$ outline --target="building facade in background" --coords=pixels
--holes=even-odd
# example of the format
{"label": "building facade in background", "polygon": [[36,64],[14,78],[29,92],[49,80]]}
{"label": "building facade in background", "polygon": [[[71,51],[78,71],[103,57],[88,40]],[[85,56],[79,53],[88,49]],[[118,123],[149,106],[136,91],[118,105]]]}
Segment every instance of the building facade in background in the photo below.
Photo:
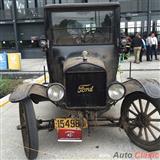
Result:
{"label": "building facade in background", "polygon": [[126,34],[132,35],[136,32],[140,32],[142,34],[146,34],[152,31],[156,31],[159,38],[160,30],[160,0],[0,0],[0,52],[4,50],[9,52],[18,51],[22,52],[22,58],[39,58],[44,56],[39,46],[38,39],[44,35],[44,22],[43,9],[44,5],[48,4],[61,3],[89,3],[98,2],[96,3],[115,1],[119,1],[121,5],[121,22],[120,26],[121,28],[121,32],[124,32]]}

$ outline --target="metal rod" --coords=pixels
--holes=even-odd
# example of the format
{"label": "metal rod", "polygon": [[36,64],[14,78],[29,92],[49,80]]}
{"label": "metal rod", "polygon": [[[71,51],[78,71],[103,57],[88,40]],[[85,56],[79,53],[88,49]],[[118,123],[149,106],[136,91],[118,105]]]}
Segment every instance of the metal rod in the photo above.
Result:
{"label": "metal rod", "polygon": [[132,68],[131,70],[132,66],[132,62],[130,61],[129,74],[128,80],[129,79],[131,79],[131,74]]}
{"label": "metal rod", "polygon": [[93,121],[91,122],[98,121],[119,121],[119,118],[115,118],[105,117],[98,117],[96,120],[88,119],[88,121]]}
{"label": "metal rod", "polygon": [[120,125],[120,123],[114,123],[112,124],[101,124],[93,125],[95,124],[90,124],[89,127],[119,127]]}
{"label": "metal rod", "polygon": [[51,126],[47,124],[45,125],[40,125],[38,126],[38,130],[45,130],[49,129],[53,129],[55,128],[51,128]]}
{"label": "metal rod", "polygon": [[[53,119],[49,120],[44,120],[41,119],[37,120],[37,126],[38,130],[43,130],[48,129],[50,131],[54,129],[54,120]],[[42,126],[42,124],[43,124],[43,125]]]}
{"label": "metal rod", "polygon": [[46,75],[45,66],[43,66],[44,70],[44,82],[46,85]]}
{"label": "metal rod", "polygon": [[[132,71],[160,71],[160,69],[132,69]],[[120,71],[129,71],[129,69],[123,69]]]}
{"label": "metal rod", "polygon": [[[11,71],[6,70],[2,70],[1,72],[0,70],[0,73],[44,73],[44,71],[18,71],[12,70],[14,71],[10,70]],[[47,70],[46,72],[48,72]]]}
{"label": "metal rod", "polygon": [[147,0],[147,33],[149,36],[151,29],[151,19],[150,12],[151,14],[150,7],[150,0]]}
{"label": "metal rod", "polygon": [[12,8],[13,22],[14,36],[15,43],[16,47],[16,51],[20,51],[19,50],[18,37],[17,39],[18,35],[17,28],[16,15],[17,17],[16,10],[16,0],[12,0],[13,3]]}

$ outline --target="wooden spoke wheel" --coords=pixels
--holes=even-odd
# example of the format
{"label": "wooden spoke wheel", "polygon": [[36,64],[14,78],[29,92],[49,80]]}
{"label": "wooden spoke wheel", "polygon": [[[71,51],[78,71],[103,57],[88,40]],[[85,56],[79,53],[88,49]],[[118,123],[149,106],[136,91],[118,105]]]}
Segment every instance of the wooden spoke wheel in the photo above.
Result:
{"label": "wooden spoke wheel", "polygon": [[124,125],[124,128],[128,136],[131,140],[134,143],[138,146],[148,151],[152,151],[159,150],[160,148],[160,99],[154,99],[148,96],[143,93],[136,92],[127,96],[124,100],[122,104],[121,113],[122,121]]}
{"label": "wooden spoke wheel", "polygon": [[25,154],[26,154],[27,158],[31,160],[36,158],[38,154],[38,137],[37,122],[35,117],[35,113],[34,110],[33,105],[30,99],[25,99],[19,103],[19,110],[20,118],[21,130],[23,142]]}

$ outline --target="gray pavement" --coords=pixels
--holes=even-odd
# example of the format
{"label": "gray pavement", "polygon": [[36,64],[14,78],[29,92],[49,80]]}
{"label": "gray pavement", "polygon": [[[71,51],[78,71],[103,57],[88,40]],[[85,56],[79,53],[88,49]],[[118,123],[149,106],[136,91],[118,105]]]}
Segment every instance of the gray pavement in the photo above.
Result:
{"label": "gray pavement", "polygon": [[22,65],[21,71],[43,71],[43,66],[45,66],[47,70],[46,59],[22,59],[21,63]]}
{"label": "gray pavement", "polygon": [[[91,135],[88,137],[86,129],[83,134],[83,143],[63,143],[57,142],[56,137],[56,131],[49,132],[47,131],[39,131],[39,143],[40,149],[38,159],[41,160],[50,160],[57,159],[55,160],[66,159],[94,159],[96,160],[101,159],[105,160],[112,159],[116,152],[121,153],[132,153],[133,155],[137,152],[146,152],[132,144],[124,132],[124,131],[117,128],[100,127],[92,129]],[[19,123],[19,113],[18,104],[12,104],[10,103],[0,108],[0,160],[21,160],[26,159],[23,149],[22,139],[20,131],[16,130],[16,127]],[[64,114],[64,111],[56,107],[50,102],[44,102],[39,104],[34,104],[35,111],[38,119],[42,118],[44,119],[48,119],[56,117],[59,117]],[[40,69],[41,65],[46,63],[45,60],[39,59],[35,59],[33,60],[22,60],[22,70],[35,70]],[[160,71],[138,71],[132,72],[133,78],[154,78],[160,81]],[[134,69],[152,69],[160,69],[160,61],[147,62],[145,61],[140,64],[133,64],[132,67]],[[107,114],[111,116],[119,117],[121,102],[114,106]],[[128,71],[122,71],[120,75],[120,81],[124,81],[128,76]],[[120,70],[127,69],[129,68],[129,62],[127,61],[120,64]],[[128,60],[133,62],[133,57]],[[127,159],[129,158],[118,158],[120,159]],[[135,157],[131,159],[136,159]]]}
{"label": "gray pavement", "polygon": [[[130,62],[129,64],[130,60],[132,63],[132,69],[160,69],[160,60],[158,61],[154,60],[151,62],[146,61],[146,57],[144,55],[143,58],[143,62],[139,64],[136,64],[132,62],[134,62],[134,58],[132,55],[129,59],[124,61],[125,62],[120,63],[120,69],[129,69]],[[22,59],[22,69],[20,70],[25,71],[43,71],[43,66],[46,66],[47,69],[46,60],[44,59]],[[160,55],[158,55],[159,60],[160,59]]]}
{"label": "gray pavement", "polygon": [[[113,157],[116,152],[121,153],[130,153],[134,154],[139,151],[144,151],[132,144],[124,132],[124,131],[117,128],[98,127],[93,129],[89,138],[86,130],[83,134],[83,143],[63,143],[57,142],[56,137],[56,131],[49,132],[47,131],[39,131],[39,144],[40,146],[38,159],[48,160],[57,159],[55,160],[66,159],[96,159],[94,160],[103,159],[113,159]],[[4,160],[21,160],[26,158],[24,154],[22,140],[20,131],[16,130],[16,125],[18,125],[19,121],[18,104],[9,104],[2,108],[1,109],[1,124],[0,122],[1,130],[1,159]],[[54,106],[49,102],[42,103],[34,106],[36,113],[37,117],[46,119],[56,117],[63,115],[62,111]],[[115,106],[107,113],[110,115],[119,116],[120,103]]]}
{"label": "gray pavement", "polygon": [[[119,63],[120,79],[122,82],[126,80],[129,76],[130,62],[132,62],[131,65],[131,69],[134,71],[131,71],[131,76],[132,78],[141,79],[155,79],[160,82],[160,60],[156,61],[158,60],[149,61],[146,61],[146,57],[144,56],[143,55],[143,60],[140,64],[132,63],[134,62],[134,58],[132,55],[129,59],[121,63]],[[160,59],[160,55],[159,58]],[[127,70],[129,71],[126,71]]]}

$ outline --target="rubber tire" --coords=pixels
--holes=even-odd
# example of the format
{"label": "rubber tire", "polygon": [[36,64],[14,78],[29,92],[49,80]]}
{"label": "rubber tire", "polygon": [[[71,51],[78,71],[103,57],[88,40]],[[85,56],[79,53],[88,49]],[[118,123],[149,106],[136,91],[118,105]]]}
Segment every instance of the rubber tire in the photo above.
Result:
{"label": "rubber tire", "polygon": [[[121,117],[123,120],[123,124],[126,116],[126,114],[127,110],[130,105],[131,102],[139,98],[142,98],[148,100],[156,107],[159,112],[160,112],[160,99],[154,99],[143,93],[139,92],[135,92],[125,97],[125,99],[123,101],[121,109]],[[151,151],[153,151],[160,150],[160,136],[158,139],[155,143],[148,144],[144,142],[146,141],[137,141],[136,137],[131,134],[131,132],[129,132],[126,128],[125,131],[130,140],[136,145],[141,148],[150,152]],[[127,123],[127,121],[124,122]]]}
{"label": "rubber tire", "polygon": [[[33,106],[32,101],[28,98],[23,100],[19,103],[19,107],[20,121],[22,127],[24,118],[23,113],[25,116],[25,121],[27,130],[21,130],[23,142],[24,148],[25,153],[27,158],[30,160],[36,159],[36,158],[38,154],[39,145],[38,134],[37,123]],[[26,140],[28,139],[27,143],[29,144],[26,146]],[[27,134],[28,138],[24,135]],[[33,150],[28,149],[29,148],[32,148]],[[25,147],[29,147],[27,148]]]}

